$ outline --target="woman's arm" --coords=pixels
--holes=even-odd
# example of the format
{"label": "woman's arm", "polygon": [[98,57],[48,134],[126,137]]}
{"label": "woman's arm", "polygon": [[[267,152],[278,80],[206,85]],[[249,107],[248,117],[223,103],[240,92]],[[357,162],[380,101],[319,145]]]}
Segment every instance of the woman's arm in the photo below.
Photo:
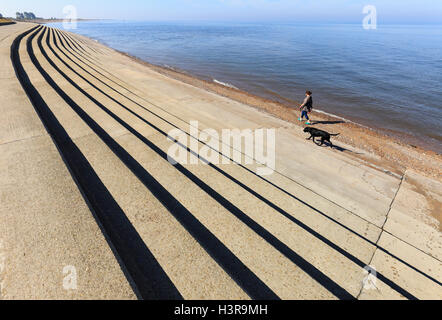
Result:
{"label": "woman's arm", "polygon": [[300,106],[300,110],[301,109],[307,104],[309,97],[306,97],[303,102],[304,103]]}

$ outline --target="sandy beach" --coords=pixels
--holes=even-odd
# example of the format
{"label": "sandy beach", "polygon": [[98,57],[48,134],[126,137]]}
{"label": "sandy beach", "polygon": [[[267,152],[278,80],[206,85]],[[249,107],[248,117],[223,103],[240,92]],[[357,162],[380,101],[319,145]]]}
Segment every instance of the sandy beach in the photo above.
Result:
{"label": "sandy beach", "polygon": [[[437,299],[442,299],[442,262],[441,204],[442,198],[442,155],[415,145],[405,137],[400,138],[325,114],[313,111],[313,126],[340,135],[333,138],[335,148],[315,145],[303,131],[305,125],[297,121],[299,113],[291,107],[174,70],[150,64],[79,35],[30,23],[19,23],[0,27],[1,82],[0,127],[0,299],[331,299]],[[169,132],[182,132],[190,144],[183,151],[191,158],[210,143],[201,131],[208,129],[219,133],[224,129],[265,129],[276,129],[274,173],[264,176],[257,174],[263,163],[242,151],[242,159],[250,159],[253,163],[170,164],[166,153],[175,142],[167,138]],[[65,277],[74,269],[76,289],[70,289]],[[236,151],[230,148],[216,153],[227,159]]]}

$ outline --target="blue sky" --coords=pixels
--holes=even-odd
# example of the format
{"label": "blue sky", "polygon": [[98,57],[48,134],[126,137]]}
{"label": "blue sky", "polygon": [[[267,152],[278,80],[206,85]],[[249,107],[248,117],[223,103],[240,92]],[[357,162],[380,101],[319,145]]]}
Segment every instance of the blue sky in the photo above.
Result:
{"label": "blue sky", "polygon": [[37,16],[48,17],[63,17],[63,6],[68,5],[74,5],[77,9],[79,18],[92,18],[138,20],[154,20],[158,21],[175,20],[233,21],[253,21],[316,22],[359,23],[363,18],[362,10],[365,5],[376,5],[378,16],[378,23],[399,23],[403,24],[432,23],[442,24],[442,0],[123,0],[71,0],[67,1],[53,0],[0,0],[0,12],[5,16],[15,16],[15,11],[33,11]]}

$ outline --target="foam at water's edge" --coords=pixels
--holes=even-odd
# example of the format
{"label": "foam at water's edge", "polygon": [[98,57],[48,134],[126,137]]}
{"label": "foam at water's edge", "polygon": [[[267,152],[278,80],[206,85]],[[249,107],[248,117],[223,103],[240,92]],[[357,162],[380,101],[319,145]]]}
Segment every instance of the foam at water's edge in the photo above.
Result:
{"label": "foam at water's edge", "polygon": [[323,114],[337,119],[341,120],[345,122],[354,124],[361,127],[371,130],[373,130],[373,129],[369,127],[356,122],[352,121],[348,119],[334,114],[323,111],[318,109],[314,109],[315,112]]}
{"label": "foam at water's edge", "polygon": [[239,89],[233,85],[228,83],[222,82],[216,79],[213,79],[213,83],[214,82],[221,85],[231,88],[235,89]]}

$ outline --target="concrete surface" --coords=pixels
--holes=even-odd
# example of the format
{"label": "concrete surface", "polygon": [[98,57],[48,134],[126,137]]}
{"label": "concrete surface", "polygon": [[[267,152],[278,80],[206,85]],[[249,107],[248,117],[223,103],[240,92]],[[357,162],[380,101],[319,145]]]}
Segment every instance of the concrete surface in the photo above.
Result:
{"label": "concrete surface", "polygon": [[[240,103],[164,76],[133,60],[85,37],[63,32],[64,36],[46,44],[47,30],[44,36],[43,48],[54,67],[41,52],[35,36],[32,45],[37,60],[60,88],[83,110],[148,173],[180,203],[263,283],[281,299],[337,299],[336,288],[358,299],[441,299],[442,243],[440,228],[441,184],[409,170],[400,177],[385,173],[350,155],[361,151],[341,144],[350,152],[321,148],[306,140],[298,127]],[[12,40],[33,25],[21,23],[0,28],[2,90],[10,96],[1,104],[0,151],[1,182],[0,258],[6,259],[0,274],[3,281],[1,298],[60,299],[92,299],[137,298],[117,261],[70,174],[15,76],[9,57]],[[87,125],[46,81],[28,57],[25,36],[20,46],[20,57],[32,83],[123,211],[174,286],[185,299],[251,299],[243,284],[226,269],[159,200],[140,177]],[[175,128],[194,135],[188,123],[198,121],[200,130],[276,128],[276,171],[263,179],[254,173],[258,164],[185,165],[179,170],[163,157],[173,143],[164,136]],[[64,275],[59,271],[64,262],[77,266],[81,273],[78,291],[67,292],[59,284]],[[363,285],[368,264],[379,273],[374,286]],[[205,145],[192,138],[191,151],[197,151]],[[106,107],[121,123],[102,109]],[[70,84],[57,68],[75,83]]]}
{"label": "concrete surface", "polygon": [[[9,55],[11,43],[20,34],[34,25],[21,23],[0,28],[3,67],[2,74],[9,76],[2,79],[2,91],[1,98],[2,117],[0,153],[0,259],[1,299],[132,299],[136,297],[98,225],[85,202],[51,139],[44,128],[32,105],[25,95],[20,84],[15,76]],[[66,277],[73,274],[71,266],[75,267],[77,278],[77,289],[67,290],[71,286],[64,286]]]}

